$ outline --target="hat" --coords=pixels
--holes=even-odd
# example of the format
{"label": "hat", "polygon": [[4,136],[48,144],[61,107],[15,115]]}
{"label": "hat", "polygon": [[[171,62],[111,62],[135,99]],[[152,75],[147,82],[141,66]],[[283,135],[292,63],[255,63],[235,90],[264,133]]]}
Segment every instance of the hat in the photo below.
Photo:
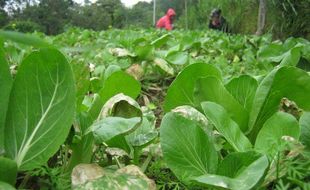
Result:
{"label": "hat", "polygon": [[220,16],[221,14],[221,9],[216,9],[218,8],[214,9],[213,9],[210,15],[211,18],[216,16]]}

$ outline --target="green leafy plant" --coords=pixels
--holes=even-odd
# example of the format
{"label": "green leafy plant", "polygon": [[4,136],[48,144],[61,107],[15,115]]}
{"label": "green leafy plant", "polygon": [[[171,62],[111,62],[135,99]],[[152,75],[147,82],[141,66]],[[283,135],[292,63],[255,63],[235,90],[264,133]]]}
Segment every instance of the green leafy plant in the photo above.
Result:
{"label": "green leafy plant", "polygon": [[141,150],[148,145],[154,141],[157,137],[158,133],[155,129],[155,121],[149,121],[143,114],[139,105],[131,98],[122,94],[118,94],[110,99],[103,107],[97,121],[88,129],[93,133],[95,141],[98,143],[104,143],[109,147],[120,148],[126,151],[130,156],[135,164],[139,164],[139,159]]}
{"label": "green leafy plant", "polygon": [[[75,90],[73,74],[70,66],[65,57],[58,51],[54,49],[42,49],[31,54],[22,62],[11,88],[10,83],[6,83],[3,87],[5,90],[10,92],[10,97],[6,103],[8,107],[5,122],[1,127],[4,131],[4,156],[16,163],[16,168],[20,171],[31,170],[39,167],[47,162],[49,158],[55,154],[68,135],[73,120],[75,109]],[[15,182],[14,178],[10,178],[13,185]],[[9,167],[12,165],[4,164],[3,167]],[[3,76],[11,77],[9,73]],[[0,62],[5,66],[6,62]]]}
{"label": "green leafy plant", "polygon": [[[213,74],[217,69],[210,65],[204,64],[193,64],[184,69],[178,76],[169,88],[165,103],[166,111],[170,111],[165,116],[161,125],[161,144],[166,162],[179,179],[189,185],[197,183],[203,186],[230,189],[250,189],[262,183],[270,164],[279,158],[278,153],[283,151],[283,147],[287,138],[298,140],[300,136],[301,127],[296,118],[288,113],[280,112],[280,103],[282,98],[287,98],[294,101],[303,111],[309,111],[310,107],[307,102],[308,97],[306,92],[310,91],[308,85],[310,78],[307,73],[294,67],[282,67],[276,68],[269,74],[258,85],[255,79],[249,76],[244,76],[231,80],[225,86],[221,81],[221,77]],[[217,140],[217,133],[225,139],[224,145],[219,146]],[[239,172],[235,163],[243,163]],[[217,165],[217,157],[219,153],[221,162]],[[308,123],[304,122],[302,128],[308,127]],[[303,135],[307,135],[308,131],[303,129]],[[220,152],[215,151],[220,146]],[[288,80],[285,76],[292,76]],[[249,159],[256,154],[255,158]]]}
{"label": "green leafy plant", "polygon": [[[159,183],[158,187],[162,189],[203,189],[207,188],[224,189],[253,189],[262,187],[305,188],[308,180],[308,174],[300,175],[308,165],[301,163],[308,158],[304,152],[309,149],[309,102],[310,86],[309,73],[295,67],[296,66],[306,70],[309,59],[308,40],[291,38],[283,42],[271,42],[270,36],[259,37],[255,36],[228,35],[212,31],[173,31],[168,33],[156,30],[111,30],[98,32],[72,28],[57,36],[45,36],[39,33],[23,34],[16,32],[0,31],[0,92],[0,146],[0,187],[8,189],[14,186],[20,188],[33,188],[33,183],[43,188],[57,188],[68,187],[71,175],[75,174],[76,169],[81,169],[81,175],[85,172],[104,174],[77,184],[72,176],[72,187],[78,189],[94,186],[114,187],[134,189],[150,187],[150,181],[141,178],[141,172],[148,171],[150,177]],[[152,163],[162,159],[162,153],[155,151],[151,145],[160,141],[164,159],[156,168]],[[138,175],[133,175],[137,168],[128,173],[118,171],[130,168],[130,163],[140,167]],[[66,58],[52,47],[56,47],[66,54]],[[161,124],[160,135],[156,127]],[[155,168],[152,174],[150,166]]]}

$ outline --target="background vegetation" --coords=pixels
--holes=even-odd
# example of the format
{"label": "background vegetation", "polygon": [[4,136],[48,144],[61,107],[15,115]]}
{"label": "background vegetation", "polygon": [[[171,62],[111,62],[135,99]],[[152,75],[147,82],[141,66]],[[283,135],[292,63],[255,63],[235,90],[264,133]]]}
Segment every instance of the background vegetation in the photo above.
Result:
{"label": "background vegetation", "polygon": [[[83,5],[78,4],[71,0],[0,0],[0,27],[7,29],[25,32],[39,31],[51,35],[59,34],[69,27],[73,26],[87,29],[100,30],[105,30],[111,28],[130,28],[134,27],[145,28],[152,28],[154,24],[153,21],[153,2],[140,2],[131,8],[125,7],[120,0],[99,0],[94,3],[86,0]],[[217,7],[223,9],[223,14],[228,21],[234,33],[253,34],[257,28],[258,0],[227,0],[223,1],[213,0],[157,0],[156,19],[160,18],[168,8],[174,8],[177,13],[176,27],[180,29],[203,29],[207,27],[209,15],[212,9]],[[267,1],[267,18],[265,32],[272,33],[274,37],[283,39],[290,36],[310,38],[310,26],[310,0],[273,0]]]}

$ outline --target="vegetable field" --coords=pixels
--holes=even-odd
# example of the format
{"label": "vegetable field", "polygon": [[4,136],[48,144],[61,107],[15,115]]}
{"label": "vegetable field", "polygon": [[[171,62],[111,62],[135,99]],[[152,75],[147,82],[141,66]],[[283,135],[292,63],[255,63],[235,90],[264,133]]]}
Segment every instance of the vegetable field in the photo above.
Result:
{"label": "vegetable field", "polygon": [[145,189],[180,190],[220,189],[243,190],[258,189],[297,190],[310,189],[310,42],[301,38],[289,38],[284,41],[273,41],[271,36],[230,35],[212,31],[187,31],[177,30],[170,33],[158,30],[110,30],[99,32],[72,28],[57,36],[46,36],[40,33],[28,34],[0,31],[0,184],[0,190],[21,189],[101,189],[130,190]]}

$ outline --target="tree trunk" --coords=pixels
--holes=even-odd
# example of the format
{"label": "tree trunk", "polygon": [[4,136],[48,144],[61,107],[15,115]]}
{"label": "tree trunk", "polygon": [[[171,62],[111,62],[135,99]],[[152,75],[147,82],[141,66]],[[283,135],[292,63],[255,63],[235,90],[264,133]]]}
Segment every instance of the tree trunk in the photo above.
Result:
{"label": "tree trunk", "polygon": [[259,3],[259,10],[258,17],[257,28],[256,35],[262,35],[263,33],[266,21],[266,13],[267,11],[266,0],[260,0]]}
{"label": "tree trunk", "polygon": [[156,0],[153,0],[153,26],[156,26]]}
{"label": "tree trunk", "polygon": [[187,0],[184,1],[185,5],[185,15],[186,19],[185,17],[186,21],[185,20],[186,23],[186,30],[188,30],[188,11]]}

